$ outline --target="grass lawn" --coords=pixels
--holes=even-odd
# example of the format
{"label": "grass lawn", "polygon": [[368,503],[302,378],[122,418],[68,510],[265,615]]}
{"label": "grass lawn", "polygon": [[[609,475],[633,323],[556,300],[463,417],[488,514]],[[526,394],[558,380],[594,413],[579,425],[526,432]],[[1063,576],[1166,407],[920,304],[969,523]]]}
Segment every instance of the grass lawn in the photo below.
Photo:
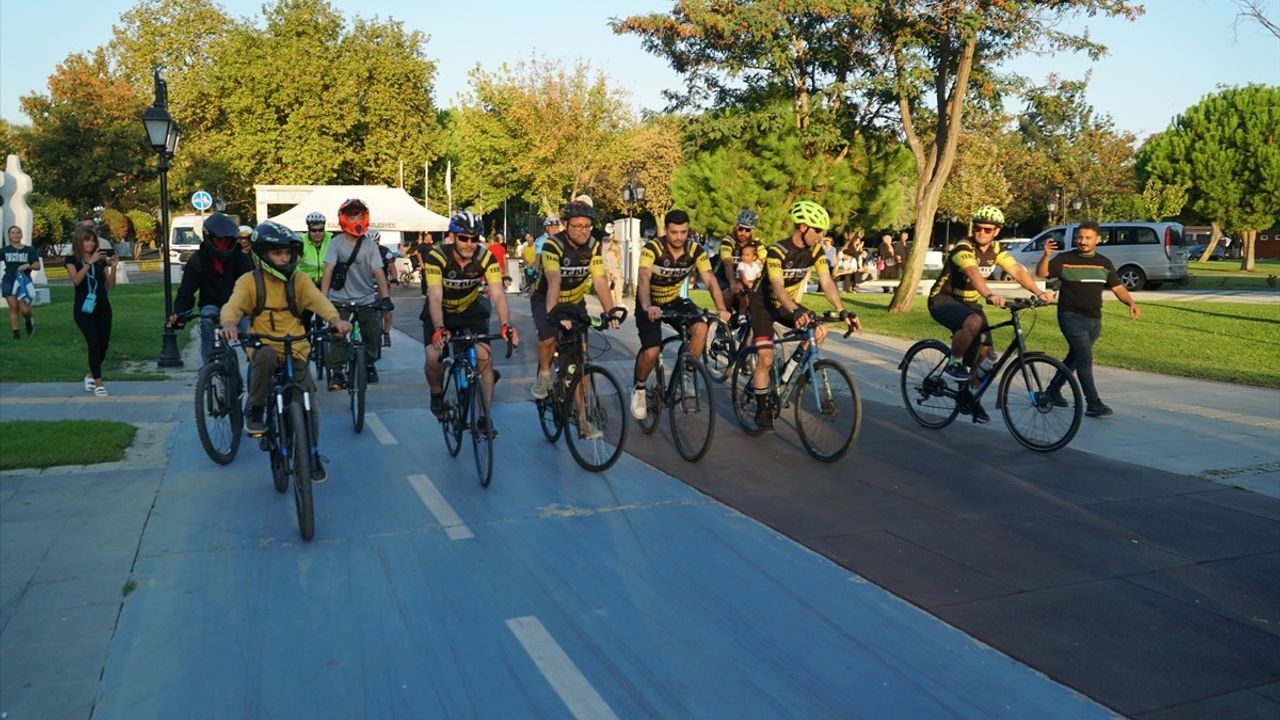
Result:
{"label": "grass lawn", "polygon": [[[1280,305],[1208,302],[1141,302],[1142,318],[1130,322],[1125,306],[1117,302],[1104,302],[1102,334],[1094,348],[1094,361],[1102,365],[1232,383],[1280,388],[1280,368],[1275,361],[1280,355]],[[866,332],[908,339],[935,338],[946,340],[950,334],[929,316],[925,297],[918,297],[910,313],[894,315],[887,313],[890,294],[844,294],[845,306],[858,312]],[[1059,330],[1054,306],[1020,314],[1029,348],[1064,357],[1067,345]],[[818,311],[831,309],[824,296],[810,294],[804,305]],[[995,333],[995,345],[1002,351],[1012,339],[1012,330],[1004,329]],[[987,310],[989,321],[1000,322],[1008,318],[1008,312],[990,306]],[[711,305],[706,291],[695,291],[692,295],[699,304]]]}
{"label": "grass lawn", "polygon": [[[50,286],[52,303],[34,308],[36,331],[32,337],[23,336],[18,342],[10,338],[5,315],[4,335],[0,335],[0,382],[37,381],[79,381],[88,373],[86,344],[72,317],[73,288],[69,286]],[[112,335],[103,370],[105,381],[165,379],[165,375],[154,372],[154,361],[160,352],[164,311],[163,282],[119,285],[109,292],[113,312]],[[124,365],[143,361],[151,371],[128,372]],[[179,347],[185,344],[187,329],[179,337]]]}
{"label": "grass lawn", "polygon": [[1269,276],[1280,275],[1280,262],[1272,260],[1257,260],[1253,272],[1239,270],[1240,260],[1220,260],[1203,262],[1193,261],[1189,263],[1190,280],[1185,287],[1192,289],[1207,290],[1217,289],[1230,290],[1242,290],[1247,289],[1280,291],[1280,283],[1268,280]]}
{"label": "grass lawn", "polygon": [[133,441],[137,427],[123,422],[87,420],[64,420],[60,421],[12,421],[0,422],[0,434],[5,450],[0,456],[0,470],[19,468],[44,468],[61,465],[89,464],[122,460],[125,450]]}

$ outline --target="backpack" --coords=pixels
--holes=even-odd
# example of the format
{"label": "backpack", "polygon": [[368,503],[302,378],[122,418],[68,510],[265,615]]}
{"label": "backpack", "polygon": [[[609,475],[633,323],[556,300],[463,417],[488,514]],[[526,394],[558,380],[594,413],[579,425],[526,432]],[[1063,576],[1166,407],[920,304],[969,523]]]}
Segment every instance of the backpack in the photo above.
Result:
{"label": "backpack", "polygon": [[[256,294],[255,305],[250,315],[251,319],[255,319],[265,310],[265,297],[266,293],[264,271],[256,266],[252,271]],[[291,276],[290,280],[285,283],[285,290],[287,309],[295,316],[300,318],[301,314],[297,306],[295,289],[296,277]]]}

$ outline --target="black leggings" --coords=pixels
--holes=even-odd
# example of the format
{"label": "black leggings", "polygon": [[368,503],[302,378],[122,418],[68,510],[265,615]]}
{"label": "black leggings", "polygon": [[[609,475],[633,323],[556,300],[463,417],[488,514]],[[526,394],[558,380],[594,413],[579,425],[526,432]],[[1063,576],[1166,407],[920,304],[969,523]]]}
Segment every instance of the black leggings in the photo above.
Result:
{"label": "black leggings", "polygon": [[91,376],[95,379],[102,379],[102,364],[109,346],[112,324],[112,311],[110,305],[102,304],[91,314],[85,314],[77,308],[73,310],[74,320],[85,338],[88,348],[88,362]]}

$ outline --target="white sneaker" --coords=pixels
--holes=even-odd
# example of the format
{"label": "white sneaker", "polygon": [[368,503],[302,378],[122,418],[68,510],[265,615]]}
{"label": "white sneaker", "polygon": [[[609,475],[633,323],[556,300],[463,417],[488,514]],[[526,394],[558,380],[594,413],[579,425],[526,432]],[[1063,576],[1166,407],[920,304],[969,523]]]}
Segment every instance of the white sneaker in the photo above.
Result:
{"label": "white sneaker", "polygon": [[95,384],[94,380],[91,375],[86,375],[84,379],[84,387],[85,391],[90,393],[94,392],[95,388]]}
{"label": "white sneaker", "polygon": [[645,420],[647,416],[646,388],[634,388],[631,400],[631,413],[634,418],[639,421]]}
{"label": "white sneaker", "polygon": [[543,400],[548,396],[552,379],[550,371],[539,371],[531,392],[533,399],[538,400]]}

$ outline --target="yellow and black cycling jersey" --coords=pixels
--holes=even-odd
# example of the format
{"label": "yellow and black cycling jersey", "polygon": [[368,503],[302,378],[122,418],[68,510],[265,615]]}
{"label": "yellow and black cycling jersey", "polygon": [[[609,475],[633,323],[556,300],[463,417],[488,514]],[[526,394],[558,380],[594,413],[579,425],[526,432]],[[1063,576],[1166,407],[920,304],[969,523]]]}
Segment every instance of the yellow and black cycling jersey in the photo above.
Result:
{"label": "yellow and black cycling jersey", "polygon": [[666,243],[665,238],[659,238],[650,241],[644,245],[640,253],[639,268],[649,268],[651,272],[649,282],[651,303],[657,305],[664,305],[680,296],[680,289],[683,281],[695,272],[699,274],[711,271],[710,261],[704,250],[696,243],[686,241],[684,253],[678,258],[674,257]]}
{"label": "yellow and black cycling jersey", "polygon": [[774,307],[783,307],[779,299],[775,296],[772,283],[774,279],[782,279],[785,290],[797,304],[802,299],[811,269],[816,269],[819,278],[830,275],[830,270],[824,256],[821,245],[797,247],[789,238],[770,245],[764,253],[765,272],[760,291],[765,301]]}
{"label": "yellow and black cycling jersey", "polygon": [[439,286],[443,288],[442,310],[446,316],[464,312],[476,302],[485,283],[502,288],[502,272],[494,256],[482,247],[478,247],[472,259],[464,265],[455,258],[452,244],[444,244],[431,249],[424,258],[423,267],[426,287]]}
{"label": "yellow and black cycling jersey", "polygon": [[599,242],[593,237],[581,246],[574,249],[564,232],[548,237],[541,251],[540,270],[535,293],[544,296],[547,292],[546,272],[559,271],[560,285],[558,302],[575,304],[583,300],[591,287],[591,278],[607,276]]}
{"label": "yellow and black cycling jersey", "polygon": [[979,250],[970,238],[958,242],[953,248],[943,269],[942,273],[932,286],[929,295],[930,299],[940,295],[948,294],[964,303],[980,303],[983,299],[980,293],[972,287],[970,279],[965,272],[966,268],[977,267],[983,278],[988,278],[993,268],[998,265],[1007,274],[1018,264],[1011,254],[1004,250],[997,241],[993,241],[985,250]]}

